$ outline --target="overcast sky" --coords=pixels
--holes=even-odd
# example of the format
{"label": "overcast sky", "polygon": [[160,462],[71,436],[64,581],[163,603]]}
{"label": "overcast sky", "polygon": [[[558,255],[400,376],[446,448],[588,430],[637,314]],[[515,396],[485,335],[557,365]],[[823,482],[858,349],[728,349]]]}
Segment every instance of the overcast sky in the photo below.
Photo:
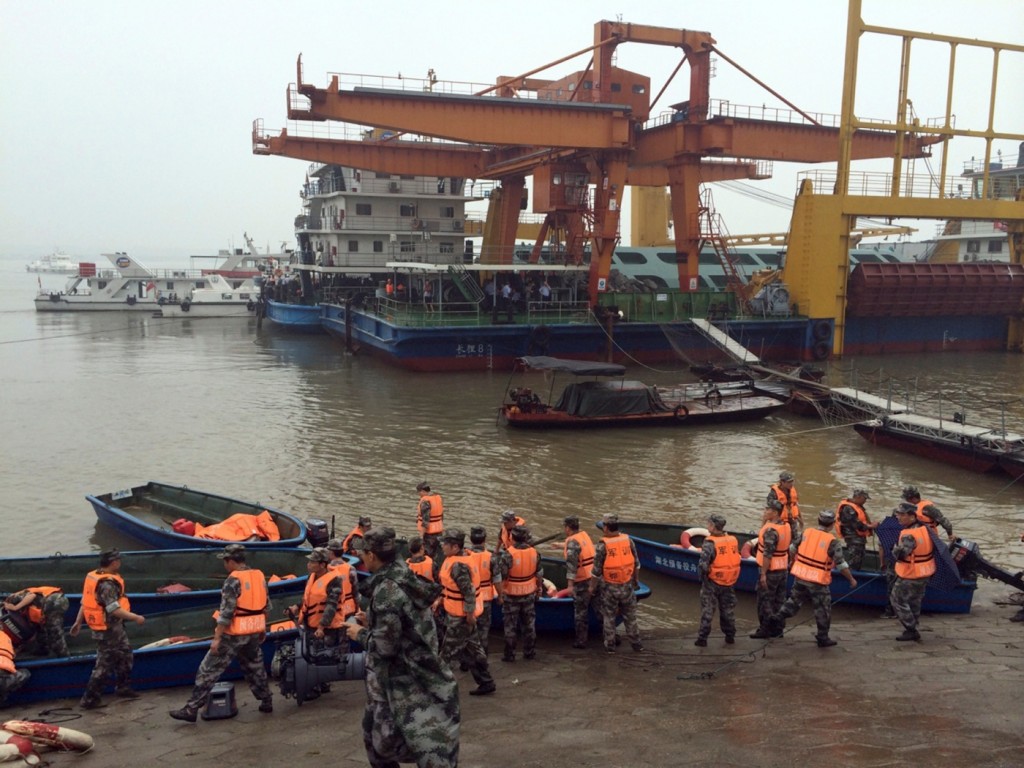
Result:
{"label": "overcast sky", "polygon": [[[808,112],[840,113],[847,4],[841,0],[727,0],[681,1],[523,0],[514,4],[458,0],[430,3],[303,0],[299,3],[221,0],[55,2],[51,0],[0,0],[0,170],[0,254],[38,256],[58,247],[79,257],[123,249],[140,258],[190,255],[240,245],[247,230],[261,247],[294,240],[292,222],[301,209],[298,194],[308,162],[251,154],[251,121],[263,117],[268,133],[286,126],[286,88],[295,78],[295,59],[302,52],[306,81],[323,87],[329,71],[422,77],[432,67],[440,79],[493,83],[495,76],[521,73],[592,44],[593,24],[601,18],[711,32],[721,50]],[[863,17],[871,24],[1019,44],[1024,23],[1023,0],[864,0]],[[895,66],[881,74],[875,64],[898,62],[894,43],[863,49],[858,116],[892,118],[895,104]],[[957,127],[985,128],[991,58],[960,49]],[[946,55],[922,45],[912,60],[911,98],[921,118],[940,116],[944,110]],[[789,213],[725,191],[716,193],[716,203],[732,233],[786,231]],[[1024,131],[1024,68],[1019,55],[1002,60],[996,128]],[[656,94],[679,59],[676,50],[628,44],[619,48],[618,66],[649,74]],[[738,104],[779,105],[771,96],[719,60],[711,96]],[[798,168],[775,164],[775,178],[764,188],[792,197]],[[951,170],[984,151],[981,144],[951,149]],[[677,78],[654,111],[685,98],[686,78]],[[585,57],[542,74],[558,78],[585,65]],[[1016,158],[1015,143],[1002,146]]]}

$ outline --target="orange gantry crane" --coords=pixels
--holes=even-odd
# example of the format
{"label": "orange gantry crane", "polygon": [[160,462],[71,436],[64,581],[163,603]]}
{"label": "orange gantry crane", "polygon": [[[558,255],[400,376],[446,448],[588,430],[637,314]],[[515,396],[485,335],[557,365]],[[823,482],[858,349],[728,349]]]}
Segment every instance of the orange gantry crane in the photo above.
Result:
{"label": "orange gantry crane", "polygon": [[[712,52],[727,60],[709,33],[601,20],[594,25],[594,45],[519,76],[498,76],[495,86],[470,94],[359,87],[343,90],[336,74],[324,90],[304,83],[300,56],[295,89],[289,91],[288,119],[302,121],[340,121],[395,131],[399,137],[352,140],[264,134],[261,120],[254,122],[252,151],[398,174],[453,176],[501,181],[501,194],[492,196],[482,258],[494,262],[511,261],[526,176],[533,176],[533,211],[546,215],[533,257],[538,257],[543,239],[556,230],[565,238],[568,255],[579,260],[589,239],[591,255],[589,294],[592,304],[605,286],[618,233],[625,186],[670,187],[680,288],[695,291],[698,285],[698,258],[702,244],[700,184],[713,181],[767,177],[765,160],[814,163],[838,160],[840,129],[824,125],[788,103],[801,121],[757,119],[725,110],[712,114],[710,95]],[[616,46],[627,42],[676,47],[683,57],[652,103],[650,78],[613,65]],[[858,129],[850,145],[851,159],[894,156],[896,133]],[[684,64],[689,66],[689,99],[673,106],[668,118],[650,121],[651,108]],[[592,56],[586,67],[557,80],[538,79],[535,74],[588,52]],[[938,138],[901,135],[903,158],[926,156]],[[403,132],[445,141],[402,140]]]}

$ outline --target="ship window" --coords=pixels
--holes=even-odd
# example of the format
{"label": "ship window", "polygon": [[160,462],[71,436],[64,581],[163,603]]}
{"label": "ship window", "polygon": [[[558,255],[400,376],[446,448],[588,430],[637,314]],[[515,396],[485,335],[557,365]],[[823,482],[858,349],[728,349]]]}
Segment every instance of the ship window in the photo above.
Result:
{"label": "ship window", "polygon": [[717,254],[713,253],[701,253],[699,256],[699,264],[707,266],[710,265],[719,265],[720,263]]}
{"label": "ship window", "polygon": [[989,240],[987,246],[988,244],[988,253],[993,254],[997,254],[1002,252],[1002,241],[996,240]]}
{"label": "ship window", "polygon": [[635,94],[642,94],[646,93],[646,87],[642,84],[634,84],[632,87],[632,92]]}
{"label": "ship window", "polygon": [[414,175],[410,175],[402,174],[404,175],[400,175],[400,179],[405,180],[415,180],[415,176]]}
{"label": "ship window", "polygon": [[662,277],[655,275],[637,274],[634,278],[645,283],[653,284],[659,288],[669,288],[668,284]]}
{"label": "ship window", "polygon": [[453,254],[455,251],[454,244],[449,242],[444,243],[439,243],[439,252],[442,254]]}
{"label": "ship window", "polygon": [[657,255],[660,261],[674,266],[681,262],[686,262],[686,254],[678,254],[674,252],[659,252]]}
{"label": "ship window", "polygon": [[782,253],[764,253],[760,255],[763,263],[768,267],[777,268],[781,265],[782,257]]}
{"label": "ship window", "polygon": [[740,264],[746,266],[759,266],[759,262],[753,255],[749,253],[736,251],[731,253],[730,256],[733,257],[733,263]]}
{"label": "ship window", "polygon": [[720,290],[724,290],[727,286],[727,278],[723,275],[709,275],[708,277],[711,281],[714,287]]}
{"label": "ship window", "polygon": [[222,293],[221,295],[221,299],[225,301],[231,301],[233,298],[233,294],[229,293]]}
{"label": "ship window", "polygon": [[206,281],[201,280],[196,282],[195,287],[198,288],[206,288]]}
{"label": "ship window", "polygon": [[356,240],[349,240],[347,243],[347,248],[349,253],[358,252],[359,250],[359,242]]}
{"label": "ship window", "polygon": [[240,293],[239,295],[239,299],[242,300],[249,300],[251,297],[251,295],[247,293]]}
{"label": "ship window", "polygon": [[440,218],[454,218],[455,214],[455,210],[454,206],[440,206]]}
{"label": "ship window", "polygon": [[368,203],[356,203],[356,215],[362,215],[367,216],[372,215],[372,205]]}
{"label": "ship window", "polygon": [[373,243],[373,253],[382,253],[384,250],[384,245],[383,241],[379,240],[375,240]]}
{"label": "ship window", "polygon": [[97,285],[98,289],[102,289],[106,287],[107,285],[107,281],[105,281],[101,280],[97,282]]}
{"label": "ship window", "polygon": [[966,251],[968,253],[980,253],[980,240],[967,240]]}
{"label": "ship window", "polygon": [[583,86],[584,90],[592,90],[593,86],[593,82],[589,80],[585,81],[584,80]]}
{"label": "ship window", "polygon": [[[167,281],[165,285],[165,289],[169,291],[174,289],[174,285],[173,281]],[[100,285],[101,288],[105,286],[101,285]]]}
{"label": "ship window", "polygon": [[387,173],[379,172],[375,172],[375,178],[380,179],[390,179],[392,178],[391,174]]}
{"label": "ship window", "polygon": [[410,253],[415,252],[415,243],[411,241],[402,241],[400,244],[400,252],[405,253]]}
{"label": "ship window", "polygon": [[400,207],[400,216],[405,217],[416,217],[416,206],[409,204],[402,204]]}
{"label": "ship window", "polygon": [[621,92],[622,88],[621,83],[617,83],[613,82],[610,87],[610,91],[613,93]]}
{"label": "ship window", "polygon": [[642,265],[647,263],[647,259],[643,254],[636,252],[619,250],[614,253],[615,258],[622,264],[638,264]]}

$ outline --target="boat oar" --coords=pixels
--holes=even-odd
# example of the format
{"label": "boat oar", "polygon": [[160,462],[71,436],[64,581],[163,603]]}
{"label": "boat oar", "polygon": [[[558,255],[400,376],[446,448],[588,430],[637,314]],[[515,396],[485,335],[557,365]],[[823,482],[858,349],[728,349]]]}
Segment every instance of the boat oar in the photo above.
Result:
{"label": "boat oar", "polygon": [[564,540],[565,535],[562,531],[536,540],[531,541],[531,545],[535,547],[538,545],[551,541],[557,538],[563,538]]}

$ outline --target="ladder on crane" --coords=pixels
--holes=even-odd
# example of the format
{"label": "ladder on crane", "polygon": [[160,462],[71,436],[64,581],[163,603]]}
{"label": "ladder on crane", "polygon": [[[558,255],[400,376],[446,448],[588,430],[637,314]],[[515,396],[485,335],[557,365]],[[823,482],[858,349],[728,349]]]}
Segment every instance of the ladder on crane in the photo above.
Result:
{"label": "ladder on crane", "polygon": [[739,266],[738,260],[739,254],[729,246],[731,238],[725,227],[721,215],[715,210],[710,187],[706,186],[700,192],[699,214],[701,239],[711,245],[722,266],[726,281],[726,288],[734,292],[738,303],[744,313],[750,314],[751,310],[746,288],[747,281]]}
{"label": "ladder on crane", "polygon": [[457,264],[452,264],[448,266],[447,271],[451,277],[453,282],[460,292],[468,302],[476,304],[481,304],[486,297],[480,285],[470,274],[463,265]]}

